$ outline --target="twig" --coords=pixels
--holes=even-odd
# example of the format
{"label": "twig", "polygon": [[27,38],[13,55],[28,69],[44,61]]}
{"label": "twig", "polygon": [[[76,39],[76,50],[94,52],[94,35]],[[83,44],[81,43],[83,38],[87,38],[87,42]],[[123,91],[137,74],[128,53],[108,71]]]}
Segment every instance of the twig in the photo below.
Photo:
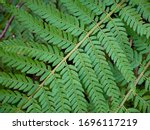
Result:
{"label": "twig", "polygon": [[[128,98],[134,90],[132,89],[129,90],[129,91],[124,98],[124,99],[116,110],[115,112],[118,112],[120,109],[120,107],[121,109]],[[147,69],[150,65],[150,61],[149,61],[144,68],[144,70],[142,72],[135,81],[134,83],[134,87],[136,87],[136,85],[137,85],[139,81],[142,77]]]}
{"label": "twig", "polygon": [[14,18],[14,16],[11,16],[4,29],[0,35],[0,40],[4,37],[8,29]]}
{"label": "twig", "polygon": [[[5,35],[7,31],[13,20],[15,16],[11,16],[4,29],[0,35],[0,41],[3,37],[4,38]],[[16,6],[16,8],[20,8],[23,4],[24,3],[18,3]]]}

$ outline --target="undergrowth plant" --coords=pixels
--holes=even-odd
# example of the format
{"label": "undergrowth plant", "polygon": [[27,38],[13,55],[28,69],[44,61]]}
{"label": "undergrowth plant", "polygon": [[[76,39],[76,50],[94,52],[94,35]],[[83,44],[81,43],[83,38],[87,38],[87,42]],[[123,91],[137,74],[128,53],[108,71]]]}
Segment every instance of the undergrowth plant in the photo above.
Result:
{"label": "undergrowth plant", "polygon": [[150,0],[48,0],[21,0],[22,5],[19,9],[13,4],[6,1],[0,3],[6,12],[15,17],[10,26],[11,30],[10,34],[0,40],[0,112],[87,112],[137,112],[150,112]]}

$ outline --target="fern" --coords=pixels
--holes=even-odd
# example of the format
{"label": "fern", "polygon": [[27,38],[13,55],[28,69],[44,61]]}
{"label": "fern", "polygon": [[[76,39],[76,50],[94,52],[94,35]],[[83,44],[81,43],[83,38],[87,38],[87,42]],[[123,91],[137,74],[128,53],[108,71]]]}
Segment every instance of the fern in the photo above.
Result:
{"label": "fern", "polygon": [[57,1],[33,0],[27,1],[23,0],[23,6],[19,9],[6,1],[2,4],[8,14],[14,15],[14,20],[10,26],[12,28],[13,38],[9,35],[3,38],[0,42],[0,112],[106,112],[150,112],[150,45],[150,12],[149,8],[150,2],[146,0],[141,1],[139,0],[110,0],[106,1],[102,0],[61,0]]}

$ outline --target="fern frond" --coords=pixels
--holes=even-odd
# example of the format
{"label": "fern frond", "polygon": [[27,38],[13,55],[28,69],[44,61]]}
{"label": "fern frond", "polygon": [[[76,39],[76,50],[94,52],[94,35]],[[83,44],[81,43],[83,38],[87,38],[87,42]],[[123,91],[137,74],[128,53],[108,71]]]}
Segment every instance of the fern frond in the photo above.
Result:
{"label": "fern frond", "polygon": [[103,2],[99,1],[98,2],[93,0],[80,0],[81,3],[89,9],[96,15],[100,15],[104,12],[105,8],[105,4]]}
{"label": "fern frond", "polygon": [[[66,37],[64,36],[68,34],[65,34],[65,31],[64,34],[59,30],[54,27],[50,26],[45,23],[45,25],[44,25],[39,21],[26,12],[20,10],[19,13],[15,8],[11,8],[13,13],[16,14],[16,18],[18,18],[18,21],[21,22],[21,23],[24,27],[25,28],[35,33],[39,36],[45,41],[49,43],[52,43],[63,49],[66,48],[68,49],[68,46],[70,51],[73,47],[74,47],[72,41],[71,43],[68,39],[64,38]],[[25,19],[27,18],[28,20]]]}
{"label": "fern frond", "polygon": [[[141,17],[137,12],[132,6],[125,6],[124,4],[124,6],[119,13],[119,15],[121,18],[122,19],[126,22],[126,24],[130,26],[135,31],[142,36],[148,34],[149,34],[149,32],[146,26],[148,25],[144,25],[144,22],[143,22]],[[147,35],[147,38],[149,38],[149,35]]]}
{"label": "fern frond", "polygon": [[78,53],[77,51],[77,55],[74,60],[75,66],[76,66],[79,73],[79,77],[82,82],[82,83],[88,94],[88,96],[91,104],[92,102],[94,111],[101,112],[108,112],[108,105],[104,97],[102,87],[98,80],[97,79],[95,72],[93,71],[91,61],[90,61],[88,56],[82,53]]}
{"label": "fern frond", "polygon": [[23,97],[22,96],[19,92],[15,91],[14,92],[9,90],[1,90],[0,93],[0,101],[2,101],[2,104],[8,103],[11,104],[15,104],[19,102]]}
{"label": "fern frond", "polygon": [[119,84],[119,86],[126,86],[128,83],[125,79],[121,72],[118,70],[118,68],[111,63],[109,61],[109,64],[111,68],[111,70],[114,76],[115,80],[115,82]]}
{"label": "fern frond", "polygon": [[130,62],[131,60],[132,62],[133,55],[133,51],[130,46],[130,45],[126,31],[125,26],[124,28],[124,23],[120,20],[122,19],[114,18],[115,19],[110,18],[110,22],[107,24],[107,28],[113,33],[115,38],[116,38],[117,42],[122,50],[125,52],[126,56]]}
{"label": "fern frond", "polygon": [[150,100],[149,96],[150,88],[150,71],[149,67],[150,63],[150,31],[149,16],[149,2],[146,0],[141,1],[117,0],[59,0],[61,1],[33,0],[27,1],[23,0],[24,4],[20,10],[7,2],[3,4],[6,9],[6,14],[11,13],[14,17],[14,21],[9,25],[11,29],[7,31],[5,36],[1,37],[0,48],[0,112],[128,112],[150,112]]}
{"label": "fern frond", "polygon": [[138,68],[141,64],[142,60],[142,54],[140,54],[136,51],[133,51],[133,58],[131,64],[134,69]]}
{"label": "fern frond", "polygon": [[[26,101],[27,97],[22,95],[20,92],[14,91],[14,92],[10,90],[9,91],[7,90],[1,90],[0,93],[1,97],[0,95],[0,101],[2,101],[2,104],[9,104],[13,105],[17,104],[18,107]],[[29,103],[24,105],[24,109],[27,109],[27,112],[39,112],[41,111],[41,107],[35,102],[37,101],[33,99],[31,100],[29,101],[31,102],[27,102]],[[18,112],[18,111],[19,110],[15,111]]]}
{"label": "fern frond", "polygon": [[148,91],[150,91],[150,77],[146,79],[145,85],[145,89]]}
{"label": "fern frond", "polygon": [[48,87],[44,87],[38,91],[34,96],[34,98],[37,98],[38,96],[38,101],[41,107],[41,111],[44,112],[56,112],[55,107],[54,109],[54,104],[53,97],[52,97],[50,89],[46,88]]}
{"label": "fern frond", "polygon": [[[129,82],[129,81],[133,81],[135,78],[133,73],[132,70],[131,66],[123,51],[116,41],[116,39],[112,36],[114,35],[107,30],[108,29],[103,29],[103,30],[101,29],[98,34],[98,37],[101,44],[104,48],[108,54],[112,59],[118,68],[121,72],[125,79]],[[124,71],[125,70],[127,71]]]}
{"label": "fern frond", "polygon": [[44,63],[43,65],[43,63],[36,60],[32,60],[32,59],[26,57],[20,56],[19,55],[4,51],[4,50],[0,48],[1,52],[0,50],[0,58],[2,59],[2,63],[6,64],[8,66],[17,69],[15,70],[19,70],[23,73],[25,72],[29,74],[34,74],[41,75],[47,72],[48,72],[48,70],[45,65]]}
{"label": "fern frond", "polygon": [[71,112],[72,110],[68,97],[68,95],[67,90],[66,92],[64,85],[63,87],[62,79],[61,81],[59,77],[61,77],[57,75],[53,75],[51,76],[51,80],[50,87],[52,92],[51,95],[53,99],[54,104],[55,108],[54,106],[56,112]]}
{"label": "fern frond", "polygon": [[17,109],[19,108],[15,106],[17,105],[12,105],[5,103],[6,104],[1,104],[0,107],[0,113],[15,113],[16,111],[19,113],[24,113],[24,111],[22,110],[17,111]]}
{"label": "fern frond", "polygon": [[46,5],[40,0],[29,0],[31,1],[27,1],[26,4],[31,10],[32,8],[32,11],[51,24],[56,27],[62,30],[66,30],[64,31],[69,32],[74,35],[77,36],[84,32],[84,26],[81,24],[79,24],[79,21],[73,17],[72,17],[69,15],[64,14],[59,12],[56,8],[52,7],[53,6]]}
{"label": "fern frond", "polygon": [[[145,67],[144,67],[148,62],[149,64],[150,58],[150,54],[148,55],[147,55],[146,59],[144,59],[140,66],[138,70],[138,74],[139,74],[143,71]],[[145,72],[143,76],[140,80],[138,84],[141,84],[145,82],[149,77],[150,73],[150,69],[148,68]]]}
{"label": "fern frond", "polygon": [[7,41],[3,41],[0,45],[5,51],[18,54],[18,55],[25,56],[30,58],[34,58],[36,60],[42,61],[46,63],[53,63],[53,67],[54,66],[59,63],[62,59],[63,57],[63,53],[60,52],[60,49],[55,46],[48,45],[36,43],[37,42],[23,42],[20,40],[5,40]]}
{"label": "fern frond", "polygon": [[65,84],[64,89],[65,89],[67,93],[67,97],[69,98],[72,108],[74,112],[87,112],[87,103],[85,99],[84,98],[84,93],[83,95],[84,89],[83,91],[82,84],[80,82],[76,68],[74,66],[68,65],[70,66],[67,66],[62,70],[60,74],[62,75],[62,79],[64,84]]}
{"label": "fern frond", "polygon": [[16,74],[10,73],[0,72],[0,84],[1,84],[7,88],[13,89],[15,90],[19,90],[24,92],[28,92],[32,89],[30,88],[37,88],[38,84],[37,82],[33,83],[32,79],[29,78],[29,77],[21,75],[22,74]]}
{"label": "fern frond", "polygon": [[110,69],[105,57],[106,57],[101,46],[100,45],[99,41],[93,36],[92,38],[92,36],[88,39],[90,40],[88,45],[85,47],[85,51],[89,56],[92,62],[92,67],[93,65],[96,74],[98,78],[98,79],[102,85],[103,87],[103,89],[107,96],[110,97],[112,109],[119,105],[120,101],[120,93],[119,89],[114,81],[115,80],[111,71],[111,69]]}
{"label": "fern frond", "polygon": [[146,54],[150,52],[150,40],[148,40],[143,37],[136,37],[134,40],[134,45],[139,52],[143,55],[144,54]]}
{"label": "fern frond", "polygon": [[[149,67],[150,65],[150,61],[147,63],[146,64],[143,70],[135,81],[130,84],[129,85],[130,90],[128,92],[125,96],[123,100],[119,106],[116,110],[115,112],[117,112],[123,107],[125,103],[131,95],[133,98],[134,95],[138,95],[136,92],[136,86],[141,78],[142,78],[144,74]],[[145,94],[145,90],[141,90],[142,93],[139,95],[144,94]],[[148,106],[149,108],[149,105]]]}
{"label": "fern frond", "polygon": [[93,22],[94,22],[94,15],[90,12],[91,11],[87,9],[89,8],[84,8],[86,7],[81,5],[79,0],[71,1],[73,0],[69,1],[71,0],[61,0],[61,1],[67,8],[71,14],[75,16],[79,19],[83,21],[85,24],[89,24]]}
{"label": "fern frond", "polygon": [[140,111],[147,112],[149,113],[150,111],[150,96],[149,95],[145,95],[145,91],[141,91],[137,93],[136,94],[136,95],[134,99],[134,107],[139,109]]}
{"label": "fern frond", "polygon": [[128,2],[130,3],[130,4],[134,6],[138,6],[137,9],[137,10],[143,17],[144,18],[150,22],[150,14],[149,16],[150,12],[150,4],[149,0],[132,0]]}
{"label": "fern frond", "polygon": [[[40,113],[42,110],[41,106],[40,106],[36,100],[32,99],[30,100],[30,104],[27,105],[29,105],[26,111],[28,113]],[[29,103],[29,102],[28,101],[28,103]],[[26,105],[26,104],[25,103],[25,105]],[[18,110],[17,109],[17,111],[18,111]]]}

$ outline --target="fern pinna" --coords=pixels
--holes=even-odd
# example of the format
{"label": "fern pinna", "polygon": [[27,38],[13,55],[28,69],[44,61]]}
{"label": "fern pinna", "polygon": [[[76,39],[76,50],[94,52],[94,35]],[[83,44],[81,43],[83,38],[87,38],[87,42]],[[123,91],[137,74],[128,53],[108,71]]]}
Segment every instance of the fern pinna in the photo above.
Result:
{"label": "fern pinna", "polygon": [[0,43],[0,112],[106,112],[150,112],[150,37],[150,2],[147,0],[65,0],[53,0],[49,1],[43,0],[23,0],[23,6],[19,9],[9,3],[5,2],[1,5],[5,8],[7,12],[14,16],[14,20],[11,25],[13,36],[6,36]]}

